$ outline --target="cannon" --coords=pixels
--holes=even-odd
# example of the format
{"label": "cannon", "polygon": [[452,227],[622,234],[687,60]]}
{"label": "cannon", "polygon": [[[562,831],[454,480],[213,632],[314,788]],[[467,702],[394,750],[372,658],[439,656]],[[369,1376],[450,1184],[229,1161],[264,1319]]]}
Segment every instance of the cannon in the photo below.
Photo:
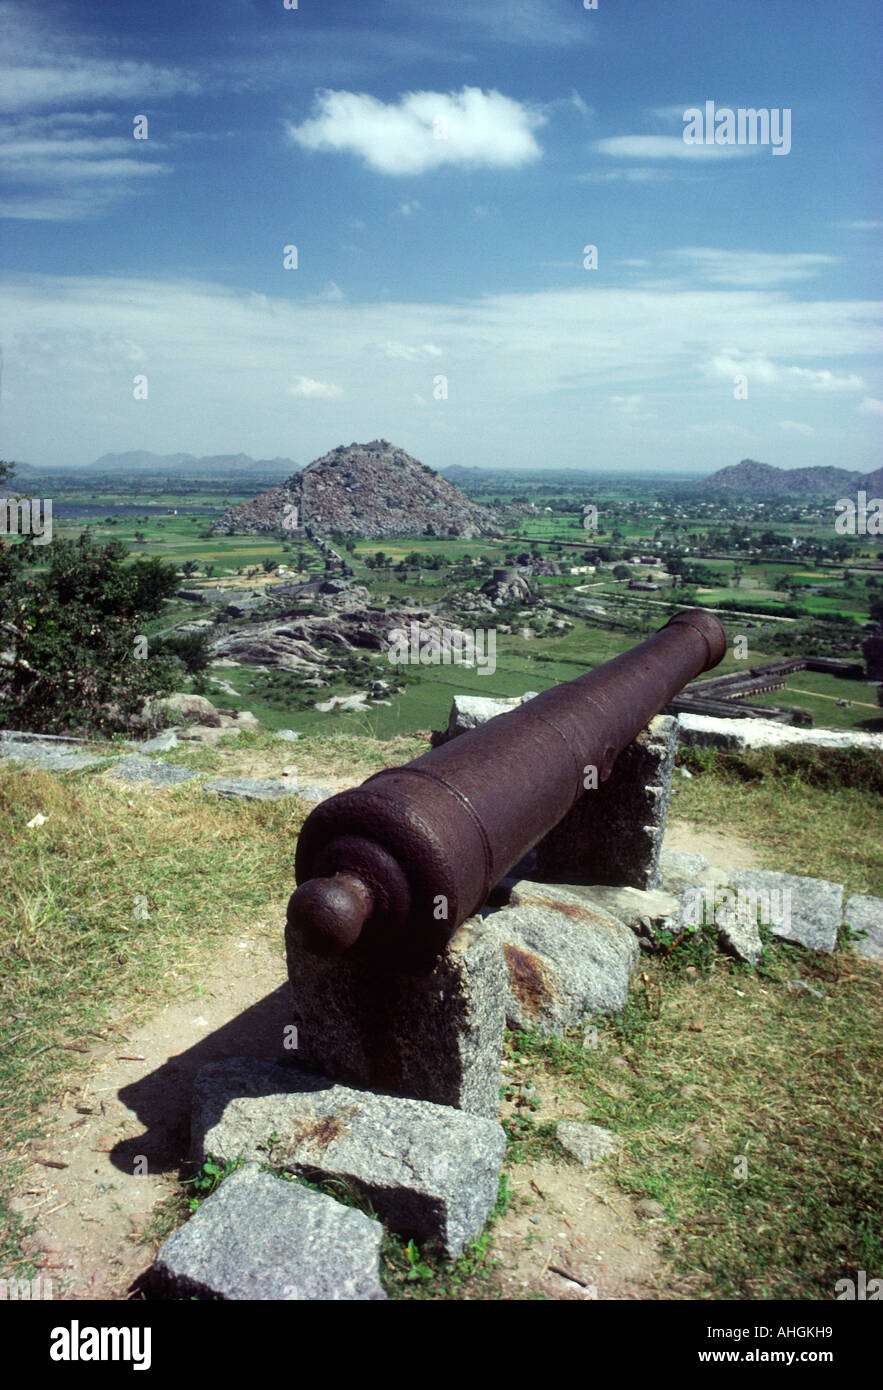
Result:
{"label": "cannon", "polygon": [[728,645],[724,625],[704,609],[681,610],[647,640],[603,665],[547,691],[403,765],[375,773],[359,787],[339,793],[314,808],[301,829],[295,859],[296,890],[289,900],[287,920],[307,951],[320,956],[344,958],[400,973],[427,974],[458,927],[484,903],[491,891],[514,865],[566,816],[577,799],[608,778],[618,755],[687,682],[720,663]]}

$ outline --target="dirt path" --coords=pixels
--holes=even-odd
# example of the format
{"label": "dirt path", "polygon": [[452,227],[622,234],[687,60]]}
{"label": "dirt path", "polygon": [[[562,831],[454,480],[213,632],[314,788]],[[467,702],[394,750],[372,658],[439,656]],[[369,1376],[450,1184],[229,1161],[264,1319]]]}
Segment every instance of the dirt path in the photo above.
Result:
{"label": "dirt path", "polygon": [[764,863],[749,839],[726,832],[701,828],[693,823],[679,820],[671,820],[667,825],[663,845],[664,849],[704,854],[711,867],[727,870],[755,868],[764,868]]}
{"label": "dirt path", "polygon": [[[178,1191],[179,1164],[186,1156],[192,1083],[198,1069],[208,1061],[228,1056],[281,1057],[288,1013],[281,906],[276,923],[261,923],[223,948],[197,985],[192,979],[182,984],[181,998],[139,1028],[108,1029],[111,1038],[90,1057],[75,1086],[39,1115],[47,1135],[37,1143],[14,1205],[37,1228],[26,1244],[61,1299],[128,1298],[134,1282],[149,1268],[157,1246],[137,1242],[158,1202]],[[653,1227],[640,1222],[610,1176],[548,1161],[515,1166],[511,1176],[513,1205],[495,1230],[491,1247],[504,1263],[498,1281],[505,1297],[518,1298],[539,1294],[556,1299],[633,1299],[674,1294],[654,1249]],[[758,862],[749,842],[673,821],[665,847],[700,851],[719,867],[750,867]],[[530,1075],[541,1099],[540,1120],[592,1118],[560,1079],[534,1072]]]}
{"label": "dirt path", "polygon": [[151,1265],[154,1249],[132,1239],[146,1226],[156,1203],[176,1191],[179,1164],[186,1156],[193,1077],[205,1062],[227,1056],[248,1055],[273,1060],[282,1054],[283,1024],[288,1020],[281,924],[272,932],[262,928],[225,946],[206,975],[199,994],[188,983],[180,1001],[168,1006],[142,1027],[126,1030],[96,1056],[76,1090],[66,1090],[58,1106],[40,1113],[48,1137],[35,1145],[35,1161],[28,1170],[14,1206],[38,1226],[25,1248],[35,1251],[46,1276],[54,1281],[57,1298],[125,1298],[132,1282]]}

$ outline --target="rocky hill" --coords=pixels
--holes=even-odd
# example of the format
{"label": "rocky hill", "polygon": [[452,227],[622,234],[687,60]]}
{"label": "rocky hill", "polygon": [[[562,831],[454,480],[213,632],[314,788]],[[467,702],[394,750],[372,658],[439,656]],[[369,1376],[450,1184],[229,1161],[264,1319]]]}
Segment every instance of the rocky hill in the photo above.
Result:
{"label": "rocky hill", "polygon": [[726,467],[705,478],[697,487],[704,492],[725,491],[737,491],[748,497],[806,495],[837,497],[849,494],[860,488],[866,490],[880,486],[881,470],[867,474],[835,467],[812,467],[796,469],[783,469],[745,458],[737,465]]}
{"label": "rocky hill", "polygon": [[346,535],[373,538],[420,534],[454,535],[468,540],[498,529],[501,519],[496,511],[471,502],[456,486],[383,438],[366,444],[341,445],[314,461],[280,485],[228,510],[214,528],[216,534],[257,533],[290,529],[291,506],[297,507],[298,523],[324,535],[336,530]]}

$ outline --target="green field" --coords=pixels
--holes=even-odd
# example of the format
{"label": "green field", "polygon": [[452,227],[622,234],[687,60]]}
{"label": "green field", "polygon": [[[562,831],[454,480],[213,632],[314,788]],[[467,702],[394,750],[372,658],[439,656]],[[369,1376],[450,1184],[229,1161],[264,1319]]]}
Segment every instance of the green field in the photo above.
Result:
{"label": "green field", "polygon": [[[536,596],[566,612],[576,625],[570,633],[531,638],[497,633],[496,669],[487,674],[452,664],[400,669],[376,654],[356,681],[353,675],[314,691],[285,691],[275,674],[248,667],[214,668],[209,676],[230,686],[210,685],[208,693],[219,704],[251,710],[269,728],[342,728],[388,738],[401,731],[444,727],[454,693],[469,691],[489,696],[517,695],[565,681],[625,650],[665,622],[671,605],[737,603],[750,614],[757,604],[778,611],[790,604],[809,617],[847,617],[865,623],[876,584],[883,595],[883,570],[875,577],[867,566],[880,555],[877,540],[859,536],[850,543],[848,578],[844,562],[794,563],[787,555],[701,554],[709,536],[720,536],[745,507],[734,503],[730,515],[699,505],[694,516],[682,505],[657,504],[636,486],[632,495],[625,486],[598,488],[590,499],[579,489],[531,487],[530,496],[540,512],[513,516],[506,536],[473,540],[422,535],[336,544],[359,583],[368,587],[373,603],[448,607],[452,590],[477,589],[497,566],[526,551],[553,558],[565,572],[559,576],[536,576],[532,582]],[[181,588],[237,587],[248,593],[266,583],[265,564],[305,576],[322,574],[325,562],[311,541],[263,536],[210,536],[219,508],[250,496],[248,480],[175,484],[165,479],[121,485],[117,493],[106,483],[64,498],[106,506],[167,505],[169,515],[121,515],[86,522],[96,540],[120,540],[135,555],[154,555],[181,568],[188,561],[197,567]],[[792,704],[811,711],[816,725],[838,728],[879,728],[874,686],[801,672],[788,680],[789,689],[754,698],[757,703]],[[660,532],[676,535],[676,549],[707,581],[691,588],[665,586],[647,595],[612,577],[612,564],[625,562],[633,578],[645,577],[648,567],[628,564],[629,556],[657,549],[652,538]],[[407,686],[389,705],[372,702],[363,713],[319,712],[313,705],[335,695],[350,695],[370,675]],[[830,538],[831,527],[819,519],[801,520],[787,509],[739,521],[743,534]],[[176,598],[146,630],[151,635],[214,614],[210,606]],[[781,655],[746,618],[720,611],[729,632],[749,632],[751,664]],[[568,574],[569,567],[588,562],[582,545],[612,554],[593,576]],[[584,529],[581,507],[589,499],[599,508],[597,533]],[[83,529],[83,521],[56,521],[55,534],[71,539]],[[722,674],[745,667],[729,654],[718,669]],[[607,619],[597,619],[584,606],[596,601],[607,609]],[[860,656],[845,627],[843,656]],[[482,495],[486,502],[519,496],[512,487],[508,493]],[[187,505],[206,509],[201,515],[172,514]],[[488,616],[483,625],[514,620]],[[764,633],[775,632],[775,622],[764,621]],[[848,709],[837,705],[840,698],[852,701]],[[413,557],[403,572],[394,567]]]}

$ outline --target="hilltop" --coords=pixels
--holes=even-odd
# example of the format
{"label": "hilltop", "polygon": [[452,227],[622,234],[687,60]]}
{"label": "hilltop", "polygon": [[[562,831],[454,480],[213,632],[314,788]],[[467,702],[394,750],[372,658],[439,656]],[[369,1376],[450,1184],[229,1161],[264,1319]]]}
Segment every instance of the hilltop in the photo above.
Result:
{"label": "hilltop", "polygon": [[700,491],[736,490],[750,496],[767,496],[812,495],[838,497],[860,488],[867,490],[880,487],[883,482],[883,469],[864,475],[856,471],[833,467],[812,467],[793,469],[784,469],[745,458],[739,464],[723,468],[703,480],[697,487]]}
{"label": "hilltop", "polygon": [[280,484],[228,510],[214,528],[216,534],[276,532],[290,527],[285,508],[297,506],[299,523],[323,534],[336,531],[346,535],[375,538],[424,533],[472,539],[498,529],[501,519],[495,510],[471,502],[458,487],[383,438],[369,443],[338,446]]}

